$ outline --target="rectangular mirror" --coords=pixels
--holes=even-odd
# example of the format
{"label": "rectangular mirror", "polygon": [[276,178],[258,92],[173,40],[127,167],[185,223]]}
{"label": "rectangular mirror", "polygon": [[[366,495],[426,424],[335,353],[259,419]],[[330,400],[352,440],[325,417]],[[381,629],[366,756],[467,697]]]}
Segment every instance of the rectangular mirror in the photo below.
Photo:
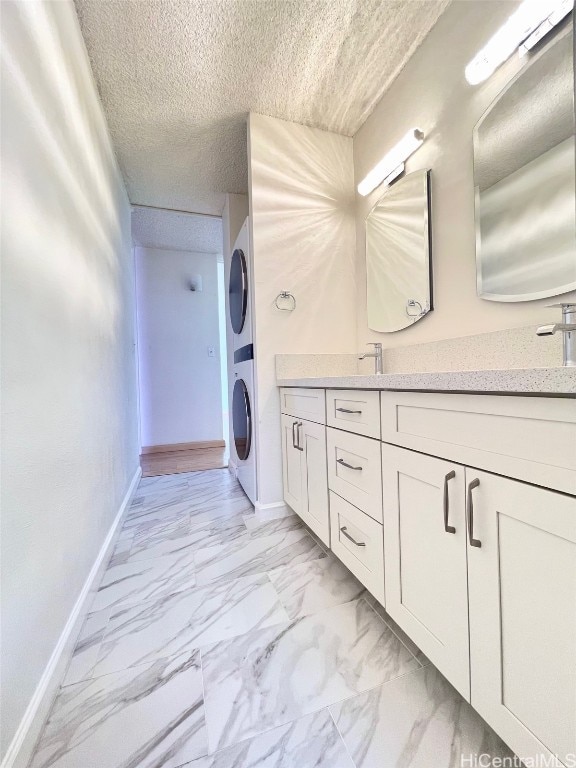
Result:
{"label": "rectangular mirror", "polygon": [[478,296],[488,300],[506,302],[521,301],[554,296],[576,288],[576,198],[573,34],[570,24],[531,59],[492,104],[475,128],[473,137],[475,190],[477,285]]}
{"label": "rectangular mirror", "polygon": [[405,175],[387,188],[366,219],[367,314],[369,329],[382,332],[392,332],[402,330],[423,318],[432,308],[431,251],[429,203],[429,172],[424,170]]}

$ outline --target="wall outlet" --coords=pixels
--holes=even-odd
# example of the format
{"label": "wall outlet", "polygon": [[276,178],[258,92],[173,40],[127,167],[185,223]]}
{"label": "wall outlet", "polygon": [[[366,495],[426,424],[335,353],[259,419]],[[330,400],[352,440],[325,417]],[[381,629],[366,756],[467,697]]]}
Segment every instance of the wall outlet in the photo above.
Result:
{"label": "wall outlet", "polygon": [[213,346],[208,346],[207,350],[208,354],[208,357],[213,358],[215,357],[215,347]]}

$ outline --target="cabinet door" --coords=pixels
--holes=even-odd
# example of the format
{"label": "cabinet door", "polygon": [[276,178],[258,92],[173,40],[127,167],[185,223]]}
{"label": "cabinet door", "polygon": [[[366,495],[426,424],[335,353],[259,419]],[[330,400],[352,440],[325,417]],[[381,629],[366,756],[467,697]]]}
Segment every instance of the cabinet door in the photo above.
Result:
{"label": "cabinet door", "polygon": [[387,611],[464,697],[470,698],[468,611],[464,485],[464,467],[393,446],[382,444],[385,589]]}
{"label": "cabinet door", "polygon": [[284,500],[297,514],[301,515],[303,504],[304,486],[303,482],[302,457],[303,452],[297,448],[297,433],[299,420],[286,415],[282,415],[282,450],[283,472]]}
{"label": "cabinet door", "polygon": [[471,658],[471,703],[522,759],[557,754],[562,763],[573,765],[568,756],[576,753],[576,498],[467,468],[468,522],[475,546],[468,545]]}
{"label": "cabinet door", "polygon": [[303,520],[318,536],[326,545],[330,547],[330,532],[327,475],[326,438],[326,426],[306,421],[300,421],[298,429],[298,444],[303,449],[302,456],[302,481],[303,489],[301,509],[299,513]]}

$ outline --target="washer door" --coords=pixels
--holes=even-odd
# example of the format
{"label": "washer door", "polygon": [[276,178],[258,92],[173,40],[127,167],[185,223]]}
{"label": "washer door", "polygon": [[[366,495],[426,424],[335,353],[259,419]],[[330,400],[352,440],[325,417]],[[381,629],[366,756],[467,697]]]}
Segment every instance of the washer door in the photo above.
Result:
{"label": "washer door", "polygon": [[241,249],[235,249],[233,253],[231,261],[229,285],[229,301],[231,325],[234,333],[239,334],[242,330],[245,322],[248,298],[248,280],[246,259],[244,253]]}
{"label": "washer door", "polygon": [[252,431],[252,418],[249,394],[245,382],[241,379],[237,379],[234,386],[232,406],[233,412],[233,432],[236,451],[239,459],[245,461],[248,457],[251,449]]}

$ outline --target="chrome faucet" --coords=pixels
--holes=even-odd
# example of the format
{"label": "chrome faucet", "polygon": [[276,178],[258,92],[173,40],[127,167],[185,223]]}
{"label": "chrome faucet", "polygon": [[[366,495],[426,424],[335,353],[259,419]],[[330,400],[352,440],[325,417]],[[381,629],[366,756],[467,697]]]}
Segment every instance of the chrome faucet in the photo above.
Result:
{"label": "chrome faucet", "polygon": [[362,360],[366,358],[373,357],[375,361],[375,374],[379,375],[383,373],[383,352],[381,343],[367,343],[375,347],[373,352],[367,352],[359,355],[358,359]]}
{"label": "chrome faucet", "polygon": [[562,303],[548,306],[558,307],[562,307],[562,323],[540,326],[536,331],[537,336],[546,336],[553,335],[557,332],[563,333],[563,366],[572,367],[576,367],[576,303]]}

